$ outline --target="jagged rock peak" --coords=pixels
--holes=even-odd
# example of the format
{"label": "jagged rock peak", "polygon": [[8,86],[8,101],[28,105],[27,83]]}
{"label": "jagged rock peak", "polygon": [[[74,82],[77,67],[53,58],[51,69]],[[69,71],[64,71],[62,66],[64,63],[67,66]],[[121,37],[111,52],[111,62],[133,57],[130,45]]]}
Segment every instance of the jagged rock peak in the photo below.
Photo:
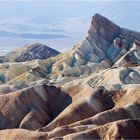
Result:
{"label": "jagged rock peak", "polygon": [[108,41],[111,41],[114,37],[118,35],[120,31],[120,27],[108,19],[103,16],[99,14],[95,14],[92,18],[91,25],[89,30],[88,33],[92,35],[92,34],[96,32],[97,33],[104,39]]}
{"label": "jagged rock peak", "polygon": [[96,22],[95,23],[99,22],[97,23],[102,22],[104,25],[106,23],[111,24],[111,23],[115,25],[116,27],[117,25],[107,18],[97,13],[98,14],[95,14],[92,18],[92,23]]}

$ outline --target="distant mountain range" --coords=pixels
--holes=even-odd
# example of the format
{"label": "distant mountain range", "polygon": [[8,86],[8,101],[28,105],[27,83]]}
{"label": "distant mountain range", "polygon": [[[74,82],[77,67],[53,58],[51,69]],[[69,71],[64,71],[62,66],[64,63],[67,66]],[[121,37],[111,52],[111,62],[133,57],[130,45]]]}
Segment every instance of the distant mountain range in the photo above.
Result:
{"label": "distant mountain range", "polygon": [[69,37],[65,35],[53,34],[48,34],[42,33],[44,34],[37,33],[39,34],[35,33],[17,33],[2,31],[0,31],[0,37],[8,37],[19,38],[23,38],[38,39],[52,39],[63,38],[67,38]]}

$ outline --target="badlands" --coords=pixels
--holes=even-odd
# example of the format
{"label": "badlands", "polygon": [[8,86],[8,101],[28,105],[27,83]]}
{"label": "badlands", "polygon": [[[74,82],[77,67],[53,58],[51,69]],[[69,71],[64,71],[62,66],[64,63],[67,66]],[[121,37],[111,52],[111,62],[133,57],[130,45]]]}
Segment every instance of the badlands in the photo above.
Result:
{"label": "badlands", "polygon": [[86,36],[81,43],[75,45],[71,50],[61,53],[54,50],[47,49],[41,44],[34,44],[25,48],[20,49],[14,53],[12,52],[5,56],[3,58],[0,65],[0,139],[10,140],[23,139],[31,139],[35,140],[44,139],[60,140],[95,139],[107,140],[130,139],[140,139],[140,33],[138,32],[120,27],[108,19],[99,14],[95,14],[92,19],[90,26]]}

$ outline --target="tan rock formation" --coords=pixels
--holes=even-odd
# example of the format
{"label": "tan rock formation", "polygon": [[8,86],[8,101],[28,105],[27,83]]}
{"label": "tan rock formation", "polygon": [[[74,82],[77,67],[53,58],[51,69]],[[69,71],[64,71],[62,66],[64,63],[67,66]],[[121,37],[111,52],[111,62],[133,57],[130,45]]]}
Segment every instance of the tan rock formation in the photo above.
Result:
{"label": "tan rock formation", "polygon": [[12,63],[4,63],[0,64],[0,135],[0,139],[22,139],[20,140],[27,139],[65,139],[63,140],[72,139],[108,139],[106,140],[115,139],[140,139],[140,57],[140,33],[122,28],[97,13],[92,19],[89,31],[83,41],[69,51],[63,53],[45,60],[34,60],[26,62]]}

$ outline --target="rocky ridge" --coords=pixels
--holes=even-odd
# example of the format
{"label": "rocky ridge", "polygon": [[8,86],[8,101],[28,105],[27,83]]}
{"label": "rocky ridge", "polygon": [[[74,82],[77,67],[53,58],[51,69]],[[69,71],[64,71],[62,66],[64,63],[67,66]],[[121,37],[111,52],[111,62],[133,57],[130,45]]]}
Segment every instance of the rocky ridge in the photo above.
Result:
{"label": "rocky ridge", "polygon": [[81,43],[76,45],[69,51],[47,59],[48,60],[36,60],[14,63],[6,63],[0,64],[0,79],[1,83],[0,88],[0,119],[2,120],[0,123],[0,139],[65,139],[108,139],[140,139],[140,59],[140,33],[126,29],[120,27],[106,18],[98,14],[92,17],[90,28],[85,38]]}
{"label": "rocky ridge", "polygon": [[59,52],[45,45],[38,43],[34,43],[34,44],[23,46],[25,47],[21,47],[17,49],[16,50],[9,53],[5,56],[4,56],[3,60],[13,62],[22,62],[29,61],[37,59],[47,59],[51,57],[55,56],[59,54]]}

